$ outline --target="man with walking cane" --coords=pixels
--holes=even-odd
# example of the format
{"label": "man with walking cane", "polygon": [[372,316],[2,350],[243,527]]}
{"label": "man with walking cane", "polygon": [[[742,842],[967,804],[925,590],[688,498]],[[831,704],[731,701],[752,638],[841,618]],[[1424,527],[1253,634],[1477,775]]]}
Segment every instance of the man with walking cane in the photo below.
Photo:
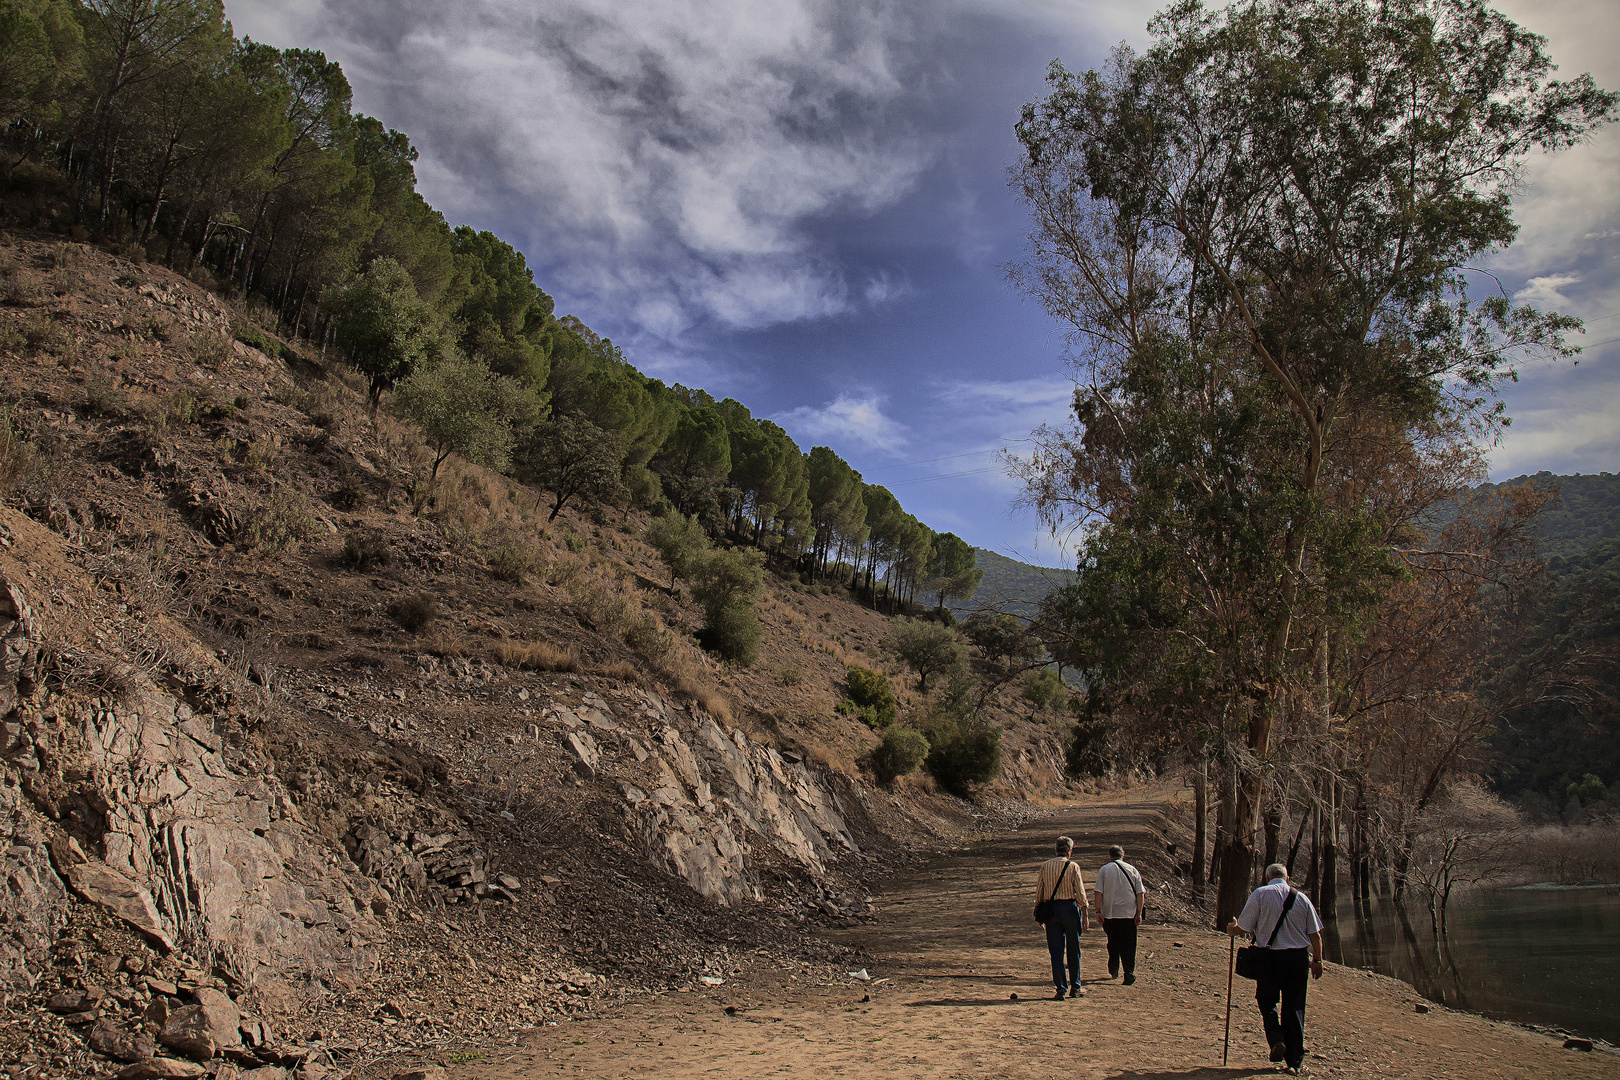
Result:
{"label": "man with walking cane", "polygon": [[1310,899],[1290,885],[1285,866],[1273,863],[1266,868],[1266,884],[1252,892],[1240,914],[1228,924],[1227,933],[1234,938],[1245,933],[1254,935],[1255,944],[1238,952],[1236,973],[1256,981],[1256,1000],[1261,1014],[1272,1062],[1284,1062],[1290,1073],[1298,1073],[1304,1057],[1303,1027],[1309,979],[1322,977],[1322,923]]}
{"label": "man with walking cane", "polygon": [[1086,996],[1080,977],[1080,935],[1087,925],[1087,908],[1086,893],[1078,864],[1072,860],[1073,840],[1065,835],[1056,840],[1056,856],[1042,864],[1036,883],[1035,919],[1045,927],[1057,1000]]}

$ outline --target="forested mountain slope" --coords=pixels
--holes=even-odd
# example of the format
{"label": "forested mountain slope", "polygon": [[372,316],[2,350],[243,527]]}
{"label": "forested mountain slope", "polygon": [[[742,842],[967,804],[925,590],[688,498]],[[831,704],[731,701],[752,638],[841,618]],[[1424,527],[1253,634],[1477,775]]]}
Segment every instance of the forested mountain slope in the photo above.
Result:
{"label": "forested mountain slope", "polygon": [[1505,482],[1500,488],[1528,483],[1556,488],[1559,498],[1541,514],[1538,530],[1541,549],[1547,559],[1547,580],[1543,602],[1526,616],[1531,623],[1523,629],[1532,653],[1576,664],[1569,676],[1540,699],[1511,712],[1492,734],[1492,778],[1499,790],[1569,815],[1602,800],[1620,781],[1620,476],[1610,474],[1559,476],[1544,473]]}
{"label": "forested mountain slope", "polygon": [[1025,618],[1034,618],[1040,601],[1051,591],[1071,582],[1075,576],[1073,571],[1032,565],[980,548],[974,548],[975,566],[984,573],[980,584],[970,597],[950,600],[947,604],[959,618],[984,607],[1015,614]]}

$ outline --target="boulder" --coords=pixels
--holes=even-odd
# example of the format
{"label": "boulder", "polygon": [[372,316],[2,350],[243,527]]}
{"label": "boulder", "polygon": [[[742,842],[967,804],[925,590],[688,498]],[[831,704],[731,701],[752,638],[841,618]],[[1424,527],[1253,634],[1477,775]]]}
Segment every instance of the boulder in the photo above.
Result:
{"label": "boulder", "polygon": [[171,1012],[159,1036],[159,1041],[166,1047],[199,1061],[207,1061],[221,1050],[240,1047],[240,1014],[234,1002],[224,993],[210,989],[197,989],[195,1004],[184,1006]]}
{"label": "boulder", "polygon": [[427,1066],[427,1067],[396,1073],[391,1080],[448,1080],[448,1075],[445,1069],[437,1066]]}
{"label": "boulder", "polygon": [[207,1075],[207,1069],[202,1065],[188,1061],[154,1057],[130,1065],[115,1074],[117,1080],[194,1080]]}
{"label": "boulder", "polygon": [[87,1038],[88,1045],[98,1053],[122,1062],[131,1063],[143,1061],[154,1056],[156,1048],[153,1038],[144,1032],[133,1031],[104,1017],[95,1023]]}
{"label": "boulder", "polygon": [[87,901],[99,905],[155,940],[166,950],[172,950],[173,943],[165,931],[150,892],[124,874],[99,861],[92,861],[67,867],[67,876],[74,891]]}
{"label": "boulder", "polygon": [[52,1013],[63,1014],[76,1013],[84,1010],[90,1002],[83,990],[69,989],[57,993],[48,1000],[47,1007]]}

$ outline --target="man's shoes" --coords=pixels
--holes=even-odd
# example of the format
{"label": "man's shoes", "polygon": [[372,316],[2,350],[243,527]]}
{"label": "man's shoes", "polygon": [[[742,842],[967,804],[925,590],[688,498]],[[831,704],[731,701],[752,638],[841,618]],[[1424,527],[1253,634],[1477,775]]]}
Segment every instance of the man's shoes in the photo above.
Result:
{"label": "man's shoes", "polygon": [[1119,972],[1119,967],[1117,962],[1111,962],[1108,967],[1109,977],[1114,978],[1118,976]]}
{"label": "man's shoes", "polygon": [[1068,996],[1071,998],[1081,997],[1086,995],[1086,990],[1077,983],[1069,988]]}
{"label": "man's shoes", "polygon": [[1053,1000],[1064,1000],[1068,996],[1063,988],[1058,988],[1054,995]]}
{"label": "man's shoes", "polygon": [[1274,1062],[1284,1062],[1287,1055],[1287,1051],[1286,1044],[1281,1041],[1271,1044],[1269,1061]]}
{"label": "man's shoes", "polygon": [[1136,980],[1134,973],[1128,973],[1124,976],[1123,985],[1128,986],[1132,985]]}

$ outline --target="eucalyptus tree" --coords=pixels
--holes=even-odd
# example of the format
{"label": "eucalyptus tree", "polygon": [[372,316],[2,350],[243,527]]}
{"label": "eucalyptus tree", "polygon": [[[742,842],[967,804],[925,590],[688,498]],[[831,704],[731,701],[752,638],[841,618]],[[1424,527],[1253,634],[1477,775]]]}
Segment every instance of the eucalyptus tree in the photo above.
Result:
{"label": "eucalyptus tree", "polygon": [[[1188,0],[1154,18],[1148,51],[1117,50],[1106,70],[1075,75],[1054,62],[1047,96],[1026,106],[1016,129],[1025,151],[1013,181],[1033,214],[1030,259],[1017,278],[1073,331],[1081,350],[1076,431],[1051,443],[1026,472],[1031,500],[1050,523],[1097,515],[1112,565],[1156,568],[1209,602],[1195,622],[1236,632],[1222,643],[1200,638],[1174,604],[1166,619],[1225,690],[1240,752],[1233,826],[1224,839],[1219,919],[1236,910],[1248,886],[1281,695],[1287,682],[1317,662],[1294,638],[1297,619],[1351,617],[1376,596],[1375,583],[1390,567],[1363,505],[1327,497],[1323,469],[1348,421],[1376,419],[1401,432],[1449,416],[1482,431],[1501,419],[1490,390],[1525,351],[1560,354],[1575,320],[1471,292],[1470,264],[1514,239],[1511,197],[1529,151],[1565,149],[1614,116],[1615,98],[1586,76],[1556,82],[1543,41],[1476,0],[1244,0],[1215,12]],[[1184,461],[1120,429],[1158,416],[1186,438]],[[1182,546],[1208,523],[1218,535],[1194,553]],[[1223,568],[1220,588],[1202,585],[1209,554]]]}

